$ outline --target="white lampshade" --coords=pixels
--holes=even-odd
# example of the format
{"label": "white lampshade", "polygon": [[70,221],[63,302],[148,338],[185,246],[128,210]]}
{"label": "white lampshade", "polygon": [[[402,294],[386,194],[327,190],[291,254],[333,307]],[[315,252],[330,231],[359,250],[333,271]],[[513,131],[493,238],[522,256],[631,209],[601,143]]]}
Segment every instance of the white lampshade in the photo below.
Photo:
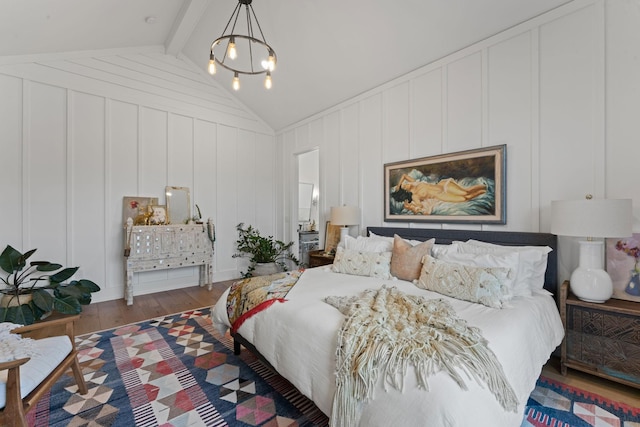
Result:
{"label": "white lampshade", "polygon": [[359,208],[354,206],[341,206],[337,207],[331,207],[330,221],[332,225],[337,225],[342,226],[340,230],[340,242],[342,243],[345,239],[348,234],[348,226],[353,225],[359,224]]}
{"label": "white lampshade", "polygon": [[582,237],[588,237],[588,241],[580,241],[580,251],[579,266],[573,271],[570,281],[571,290],[580,299],[587,301],[601,303],[609,299],[613,293],[612,282],[609,275],[603,268],[603,241],[592,241],[591,238],[601,238],[614,237],[618,238],[629,237],[632,233],[632,204],[630,199],[583,199],[585,200],[551,201],[551,232],[558,235]]}
{"label": "white lampshade", "polygon": [[631,199],[585,199],[581,200],[551,201],[551,233],[566,236],[603,238],[610,237],[629,237],[632,233],[632,206]]}
{"label": "white lampshade", "polygon": [[359,208],[354,206],[341,206],[337,207],[331,207],[330,222],[334,225],[346,226],[359,224]]}

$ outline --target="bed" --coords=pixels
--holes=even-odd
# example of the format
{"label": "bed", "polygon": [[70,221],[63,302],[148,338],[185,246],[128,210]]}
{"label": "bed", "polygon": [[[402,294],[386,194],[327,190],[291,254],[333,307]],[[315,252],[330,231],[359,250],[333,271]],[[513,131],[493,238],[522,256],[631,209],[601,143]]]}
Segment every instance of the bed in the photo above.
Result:
{"label": "bed", "polygon": [[[336,350],[341,328],[345,321],[345,315],[324,300],[329,296],[353,296],[382,286],[395,288],[403,294],[446,301],[468,325],[479,329],[499,363],[517,401],[517,408],[507,411],[485,384],[465,376],[466,391],[444,371],[428,376],[428,390],[418,387],[419,377],[411,365],[404,375],[401,390],[388,386],[382,377],[376,384],[373,399],[357,406],[357,426],[415,425],[428,426],[521,426],[524,408],[544,365],[562,340],[564,333],[554,296],[557,289],[556,236],[544,233],[492,232],[382,227],[368,227],[368,238],[390,241],[397,235],[394,245],[401,240],[417,247],[420,241],[431,241],[431,252],[449,250],[462,242],[470,241],[501,254],[519,253],[520,260],[530,250],[547,249],[540,286],[529,295],[511,296],[498,308],[459,299],[419,287],[411,281],[338,273],[331,265],[306,269],[286,296],[286,302],[273,305],[245,320],[233,334],[237,351],[243,345],[263,359],[317,405],[320,410],[331,417],[336,391]],[[212,322],[222,333],[230,328],[226,304],[228,289],[212,309]],[[331,422],[335,425],[348,424],[334,418]]]}

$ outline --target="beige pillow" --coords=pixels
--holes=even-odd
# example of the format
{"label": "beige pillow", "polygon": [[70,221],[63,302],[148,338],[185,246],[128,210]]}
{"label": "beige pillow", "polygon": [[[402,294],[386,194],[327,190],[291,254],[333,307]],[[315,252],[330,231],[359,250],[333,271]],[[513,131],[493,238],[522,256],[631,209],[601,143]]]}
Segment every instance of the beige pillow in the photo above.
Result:
{"label": "beige pillow", "polygon": [[381,279],[391,279],[390,270],[391,252],[372,252],[353,250],[338,247],[332,267],[332,271],[340,273],[363,276],[375,277]]}
{"label": "beige pillow", "polygon": [[422,260],[424,256],[430,254],[432,248],[436,239],[431,239],[413,246],[409,241],[405,240],[398,235],[394,235],[393,247],[391,261],[391,275],[402,280],[412,281],[417,280],[420,276],[422,265]]}
{"label": "beige pillow", "polygon": [[494,308],[502,308],[504,303],[509,299],[509,293],[507,287],[504,283],[508,276],[510,269],[498,267],[477,267],[446,262],[427,255],[423,260],[421,274],[415,286],[432,291],[458,299],[478,303]]}

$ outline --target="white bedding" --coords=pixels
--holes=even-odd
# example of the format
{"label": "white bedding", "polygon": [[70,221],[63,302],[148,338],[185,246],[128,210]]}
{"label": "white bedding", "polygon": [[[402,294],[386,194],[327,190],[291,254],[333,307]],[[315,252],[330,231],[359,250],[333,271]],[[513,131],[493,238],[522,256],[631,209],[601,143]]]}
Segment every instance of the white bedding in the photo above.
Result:
{"label": "white bedding", "polygon": [[[379,287],[383,284],[396,287],[405,293],[446,299],[469,325],[479,327],[491,348],[501,362],[507,378],[516,393],[519,403],[517,413],[505,412],[489,390],[469,378],[467,382],[468,390],[464,391],[443,372],[429,378],[429,391],[417,389],[414,371],[408,371],[404,391],[384,390],[380,383],[373,402],[363,405],[359,426],[398,426],[521,426],[524,408],[544,364],[563,338],[563,327],[553,298],[545,293],[537,293],[530,297],[517,297],[512,300],[508,308],[496,309],[451,298],[418,288],[410,282],[398,280],[385,280],[335,273],[328,267],[319,267],[306,270],[286,298],[287,302],[274,305],[244,322],[238,332],[253,344],[277,371],[314,402],[326,414],[331,414],[335,385],[335,354],[338,332],[344,318],[338,310],[322,301],[328,295],[355,295],[364,290]],[[212,310],[212,322],[223,334],[229,327],[225,292]]]}

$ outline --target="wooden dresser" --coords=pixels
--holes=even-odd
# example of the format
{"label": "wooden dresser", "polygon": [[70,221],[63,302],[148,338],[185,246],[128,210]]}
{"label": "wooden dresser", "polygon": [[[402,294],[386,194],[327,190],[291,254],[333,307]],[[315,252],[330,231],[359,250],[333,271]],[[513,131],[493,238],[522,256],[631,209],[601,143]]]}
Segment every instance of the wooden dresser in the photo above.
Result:
{"label": "wooden dresser", "polygon": [[181,225],[134,226],[129,223],[125,229],[125,264],[126,278],[125,297],[128,305],[133,304],[133,274],[139,272],[195,266],[200,266],[200,286],[207,285],[210,291],[212,286],[213,258],[213,245],[214,235],[212,221],[205,224]]}
{"label": "wooden dresser", "polygon": [[569,282],[565,280],[560,289],[560,311],[566,335],[561,348],[561,373],[566,376],[567,368],[572,368],[635,387],[640,388],[640,303],[616,299],[611,299],[604,303],[593,303],[580,300],[570,292]]}

